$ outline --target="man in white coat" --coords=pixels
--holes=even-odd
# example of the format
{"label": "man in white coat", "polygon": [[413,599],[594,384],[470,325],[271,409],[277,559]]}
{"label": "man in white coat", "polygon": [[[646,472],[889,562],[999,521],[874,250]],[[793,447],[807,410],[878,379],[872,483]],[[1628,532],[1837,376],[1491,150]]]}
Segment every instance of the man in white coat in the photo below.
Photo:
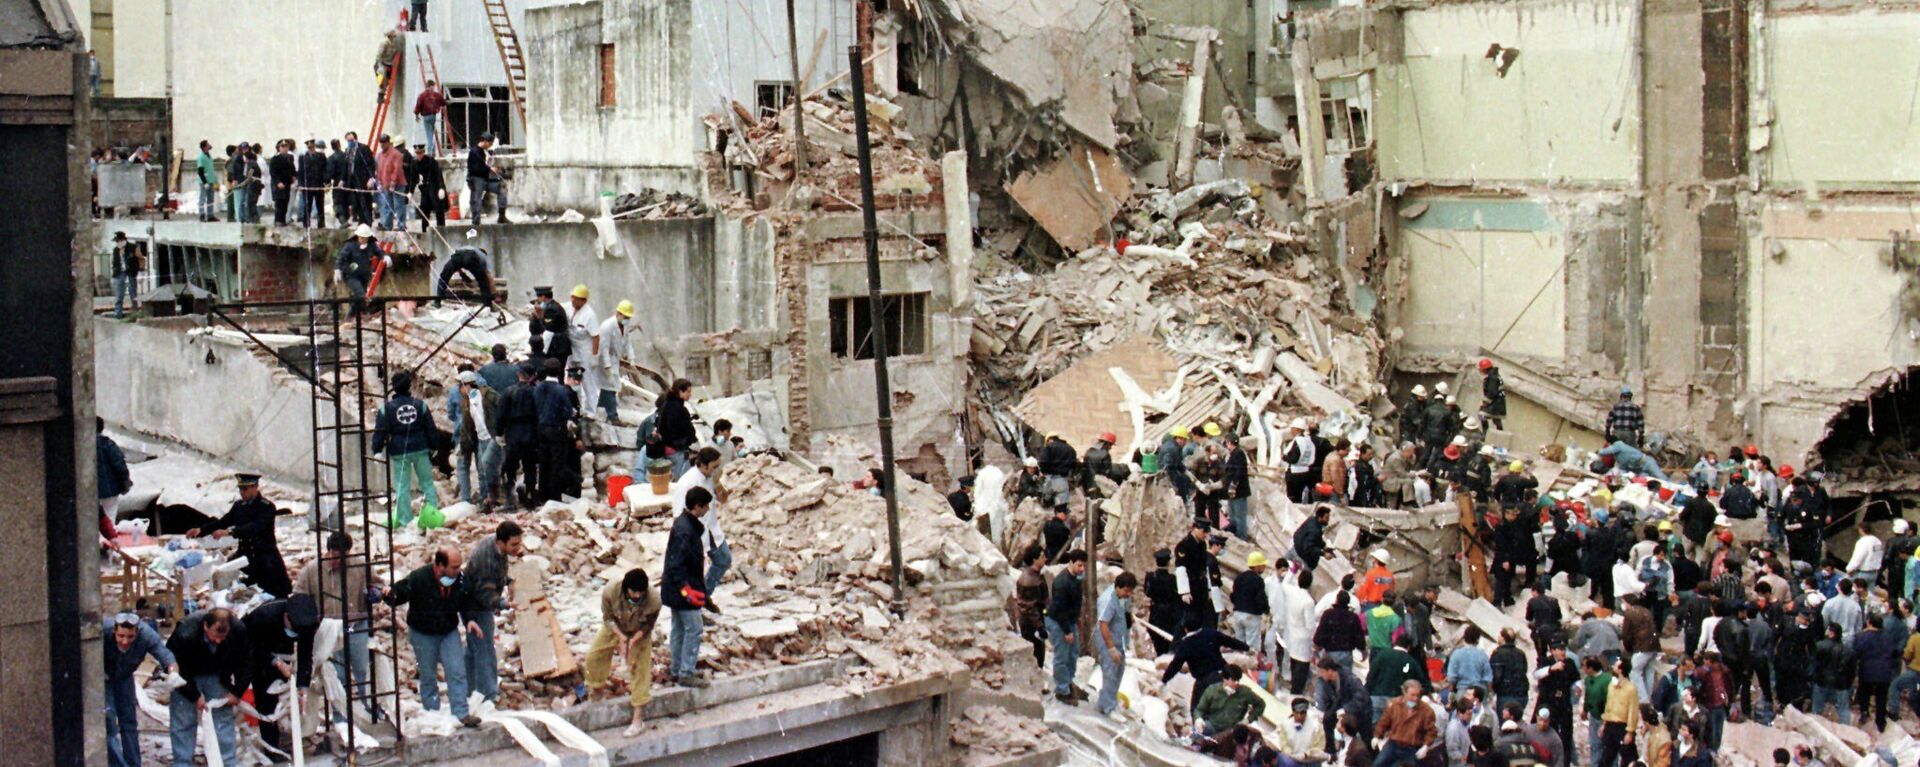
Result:
{"label": "man in white coat", "polygon": [[[599,337],[600,321],[596,312],[588,301],[589,291],[585,284],[579,284],[572,290],[570,298],[571,307],[568,320],[568,335],[572,351],[570,366],[590,370],[597,365],[599,353]],[[581,411],[590,411],[599,401],[599,389],[594,380],[583,375]]]}
{"label": "man in white coat", "polygon": [[621,364],[628,358],[630,351],[627,335],[627,322],[632,318],[634,307],[630,301],[623,300],[617,305],[615,314],[600,324],[594,337],[588,366],[583,377],[583,389],[598,393],[593,400],[582,402],[588,409],[596,405],[603,409],[610,424],[619,425],[617,397],[621,390]]}
{"label": "man in white coat", "polygon": [[1273,613],[1274,633],[1287,658],[1290,693],[1297,696],[1306,693],[1313,651],[1312,637],[1318,622],[1319,613],[1309,589],[1312,582],[1312,573],[1308,570],[1281,579],[1280,596]]}

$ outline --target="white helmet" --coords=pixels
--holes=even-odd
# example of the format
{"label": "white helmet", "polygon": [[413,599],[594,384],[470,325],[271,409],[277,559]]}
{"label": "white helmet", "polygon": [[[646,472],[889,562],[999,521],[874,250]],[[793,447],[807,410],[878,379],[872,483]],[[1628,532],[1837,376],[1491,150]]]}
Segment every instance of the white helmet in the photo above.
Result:
{"label": "white helmet", "polygon": [[1304,418],[1296,417],[1290,422],[1289,427],[1291,429],[1299,430],[1303,432],[1307,430],[1307,424]]}
{"label": "white helmet", "polygon": [[1478,430],[1481,426],[1481,420],[1476,416],[1469,416],[1463,423],[1464,428],[1471,430]]}
{"label": "white helmet", "polygon": [[357,226],[353,233],[354,236],[360,238],[370,238],[375,236],[375,230],[370,226],[364,223]]}
{"label": "white helmet", "polygon": [[1468,439],[1463,435],[1456,435],[1451,442],[1452,445],[1464,448],[1468,446]]}
{"label": "white helmet", "polygon": [[1894,519],[1892,527],[1893,532],[1898,535],[1905,535],[1909,530],[1909,523],[1904,519]]}
{"label": "white helmet", "polygon": [[1424,385],[1420,385],[1416,384],[1411,391],[1412,395],[1416,397],[1424,397],[1427,395],[1427,391]]}
{"label": "white helmet", "polygon": [[1449,385],[1443,381],[1436,384],[1435,389],[1436,392],[1443,395],[1447,394],[1449,390]]}
{"label": "white helmet", "polygon": [[477,229],[471,229],[466,230],[465,237],[466,239],[471,240],[478,237],[478,233]]}
{"label": "white helmet", "polygon": [[1372,553],[1372,558],[1383,565],[1390,565],[1391,561],[1390,554],[1384,549],[1375,549]]}
{"label": "white helmet", "polygon": [[1027,467],[1037,468],[1039,465],[1037,458],[1032,456],[1028,456],[1023,460],[1023,465]]}

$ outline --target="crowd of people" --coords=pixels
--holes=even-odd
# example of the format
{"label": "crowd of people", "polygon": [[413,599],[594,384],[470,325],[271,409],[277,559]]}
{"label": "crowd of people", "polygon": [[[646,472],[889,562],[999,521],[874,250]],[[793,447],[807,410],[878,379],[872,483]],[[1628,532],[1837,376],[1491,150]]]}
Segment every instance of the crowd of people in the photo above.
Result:
{"label": "crowd of people", "polygon": [[[1776,465],[1751,445],[1701,457],[1679,482],[1670,480],[1644,446],[1645,416],[1624,387],[1605,424],[1607,443],[1586,466],[1592,478],[1572,492],[1541,488],[1527,459],[1486,446],[1486,427],[1501,428],[1505,394],[1492,361],[1482,360],[1482,410],[1464,417],[1444,386],[1416,387],[1398,422],[1400,447],[1385,463],[1304,421],[1293,421],[1282,449],[1287,492],[1312,506],[1284,553],[1252,552],[1231,580],[1220,569],[1226,531],[1248,538],[1246,455],[1237,436],[1213,423],[1172,430],[1149,463],[1110,465],[1114,435],[1103,435],[1083,462],[1054,434],[1009,482],[1009,498],[1039,501],[1054,512],[1038,543],[1021,558],[1011,612],[1060,701],[1075,705],[1087,696],[1074,687],[1075,659],[1087,647],[1099,666],[1095,710],[1111,716],[1126,667],[1135,592],[1145,592],[1144,616],[1163,682],[1190,676],[1191,747],[1246,765],[1345,765],[1349,767],[1544,765],[1704,767],[1725,749],[1729,721],[1771,722],[1787,705],[1880,732],[1907,707],[1920,707],[1920,634],[1916,634],[1912,600],[1920,585],[1916,538],[1906,520],[1835,508],[1818,474]],[[1435,631],[1437,582],[1404,588],[1386,549],[1364,551],[1364,569],[1315,597],[1315,570],[1328,550],[1327,529],[1343,505],[1409,506],[1471,494],[1480,513],[1472,535],[1492,557],[1492,600],[1527,626],[1490,632],[1470,623],[1456,640]],[[1155,569],[1142,575],[1121,571],[1099,595],[1091,636],[1079,628],[1088,553],[1075,545],[1068,497],[1076,487],[1096,494],[1095,476],[1123,477],[1133,468],[1157,470],[1149,480],[1194,513],[1190,533],[1154,555]],[[1772,753],[1777,765],[1817,764],[1816,751]],[[1255,728],[1270,701],[1287,706],[1280,726]],[[1850,549],[1831,553],[1826,538],[1837,529],[1856,534]]]}
{"label": "crowd of people", "polygon": [[[312,137],[303,143],[290,138],[278,140],[270,155],[259,142],[225,145],[223,155],[217,157],[212,142],[202,139],[194,163],[200,220],[260,223],[263,196],[272,204],[274,226],[328,227],[327,208],[332,205],[334,226],[370,225],[381,230],[403,230],[417,219],[423,232],[430,226],[444,227],[451,206],[458,201],[458,190],[449,190],[440,161],[435,127],[445,108],[445,97],[436,83],[429,82],[413,109],[426,131],[424,140],[410,146],[390,135],[375,136],[370,147],[352,130],[330,141]],[[492,196],[498,223],[507,223],[507,178],[494,153],[495,136],[484,132],[468,147],[465,164],[469,219],[479,220],[488,197]]]}

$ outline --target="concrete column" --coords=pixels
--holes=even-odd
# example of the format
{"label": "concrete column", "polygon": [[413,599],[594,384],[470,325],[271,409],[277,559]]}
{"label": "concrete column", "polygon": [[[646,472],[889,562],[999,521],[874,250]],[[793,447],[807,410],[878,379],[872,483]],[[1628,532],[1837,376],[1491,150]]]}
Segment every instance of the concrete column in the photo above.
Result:
{"label": "concrete column", "polygon": [[965,152],[956,150],[946,153],[941,159],[942,177],[942,191],[944,202],[946,247],[949,259],[951,304],[957,310],[966,310],[971,304],[971,266],[974,254],[972,242],[973,223],[971,213],[967,157]]}

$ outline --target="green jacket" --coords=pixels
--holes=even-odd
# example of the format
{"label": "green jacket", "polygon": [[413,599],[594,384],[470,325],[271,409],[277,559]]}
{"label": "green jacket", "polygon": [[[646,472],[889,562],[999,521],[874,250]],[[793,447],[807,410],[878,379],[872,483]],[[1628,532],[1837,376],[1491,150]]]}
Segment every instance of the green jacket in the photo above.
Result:
{"label": "green jacket", "polygon": [[1583,707],[1590,717],[1597,719],[1603,716],[1605,709],[1609,687],[1613,681],[1610,673],[1602,672],[1583,679],[1583,686],[1584,700]]}
{"label": "green jacket", "polygon": [[1397,697],[1401,695],[1404,682],[1410,679],[1421,682],[1424,690],[1428,685],[1428,679],[1411,655],[1398,648],[1376,649],[1370,659],[1366,687],[1370,696]]}
{"label": "green jacket", "polygon": [[1242,683],[1236,691],[1229,693],[1226,684],[1222,682],[1209,687],[1202,695],[1197,707],[1197,716],[1215,733],[1223,732],[1242,722],[1261,717],[1264,713],[1264,702]]}
{"label": "green jacket", "polygon": [[1368,633],[1368,644],[1373,652],[1392,647],[1392,634],[1402,625],[1402,617],[1389,606],[1382,604],[1365,612],[1362,617],[1366,624]]}

